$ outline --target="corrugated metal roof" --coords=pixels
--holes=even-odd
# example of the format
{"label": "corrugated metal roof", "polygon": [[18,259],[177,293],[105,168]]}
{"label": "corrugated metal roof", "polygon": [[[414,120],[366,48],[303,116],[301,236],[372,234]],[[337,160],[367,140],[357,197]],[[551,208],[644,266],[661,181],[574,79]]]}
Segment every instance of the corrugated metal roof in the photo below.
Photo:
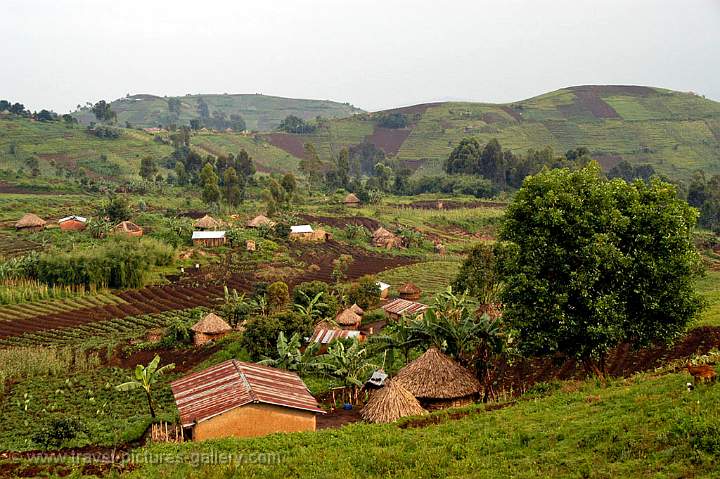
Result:
{"label": "corrugated metal roof", "polygon": [[389,284],[379,281],[376,283],[380,289],[381,292],[390,288],[391,287]]}
{"label": "corrugated metal roof", "polygon": [[317,342],[321,344],[327,344],[335,340],[340,339],[355,338],[360,336],[362,332],[355,330],[347,330],[331,329],[317,328],[310,339],[310,342]]}
{"label": "corrugated metal roof", "polygon": [[80,216],[72,215],[67,217],[59,219],[57,223],[61,223],[72,220],[76,220],[83,223],[87,222],[87,218]]}
{"label": "corrugated metal roof", "polygon": [[382,306],[382,309],[388,313],[399,315],[404,315],[417,314],[423,312],[429,308],[427,305],[413,301],[398,298],[391,301]]}
{"label": "corrugated metal roof", "polygon": [[192,234],[192,240],[199,239],[217,239],[224,238],[226,233],[225,231],[194,231]]}
{"label": "corrugated metal roof", "polygon": [[309,225],[297,225],[295,226],[291,226],[291,233],[312,233],[313,231],[312,227]]}
{"label": "corrugated metal roof", "polygon": [[324,413],[299,376],[293,373],[266,366],[233,360],[229,360],[200,372],[188,375],[171,383],[171,388],[179,411],[182,425],[188,427],[236,408],[252,403],[263,403],[315,412]]}

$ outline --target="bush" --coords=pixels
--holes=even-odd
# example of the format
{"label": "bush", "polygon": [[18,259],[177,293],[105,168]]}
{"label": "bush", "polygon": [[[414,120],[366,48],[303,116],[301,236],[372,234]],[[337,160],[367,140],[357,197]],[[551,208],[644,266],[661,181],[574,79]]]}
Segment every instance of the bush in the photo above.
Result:
{"label": "bush", "polygon": [[364,276],[355,283],[353,283],[348,292],[348,301],[351,303],[355,303],[363,309],[367,309],[378,304],[380,301],[380,288],[375,279],[370,276]]}
{"label": "bush", "polygon": [[117,288],[141,288],[145,283],[147,275],[152,267],[169,265],[174,260],[174,249],[156,240],[148,238],[139,239],[116,236],[101,246],[88,250],[78,252],[48,253],[41,255],[37,264],[36,279],[51,285],[80,285]]}
{"label": "bush", "polygon": [[330,285],[319,280],[301,283],[294,288],[293,293],[293,303],[299,305],[306,307],[309,305],[309,300],[311,300],[319,293],[323,293],[319,303],[324,303],[324,307],[316,305],[316,309],[321,313],[321,317],[326,318],[333,318],[337,312],[339,308],[338,300],[332,293]]}
{"label": "bush", "polygon": [[271,284],[267,289],[267,297],[268,303],[273,310],[277,310],[283,308],[289,301],[289,292],[287,284],[281,281],[278,281]]}
{"label": "bush", "polygon": [[297,313],[290,311],[283,311],[270,316],[257,316],[250,319],[246,324],[241,342],[242,346],[254,361],[267,357],[274,358],[278,355],[276,345],[279,333],[283,332],[287,338],[298,332],[303,339],[311,335],[313,326],[311,322]]}
{"label": "bush", "polygon": [[38,430],[32,437],[32,441],[45,449],[49,449],[50,447],[59,448],[65,443],[74,439],[80,435],[88,435],[88,430],[82,422],[74,418],[54,418]]}

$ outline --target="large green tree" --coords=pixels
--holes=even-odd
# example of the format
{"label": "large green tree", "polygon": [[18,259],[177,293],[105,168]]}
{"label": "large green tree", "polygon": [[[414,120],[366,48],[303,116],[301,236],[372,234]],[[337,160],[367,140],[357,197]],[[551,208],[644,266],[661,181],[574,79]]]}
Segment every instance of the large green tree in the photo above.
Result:
{"label": "large green tree", "polygon": [[202,191],[202,199],[207,203],[216,203],[220,200],[221,192],[218,183],[218,177],[212,164],[207,162],[200,171],[199,176],[203,190]]}
{"label": "large green tree", "polygon": [[506,286],[503,291],[504,317],[517,331],[521,351],[532,356],[558,352],[582,361],[588,370],[603,377],[606,354],[622,341],[637,347],[672,338],[680,334],[701,309],[701,301],[694,289],[694,280],[700,271],[700,260],[692,242],[692,231],[697,219],[697,212],[677,197],[674,186],[654,179],[647,183],[641,181],[605,180],[597,163],[576,170],[558,169],[528,177],[508,208],[500,238],[513,244],[517,253],[503,267]]}

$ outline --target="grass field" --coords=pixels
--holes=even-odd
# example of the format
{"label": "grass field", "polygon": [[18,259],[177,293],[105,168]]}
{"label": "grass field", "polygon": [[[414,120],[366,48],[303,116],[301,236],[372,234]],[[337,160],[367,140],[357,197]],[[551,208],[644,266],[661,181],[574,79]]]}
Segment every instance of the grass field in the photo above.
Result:
{"label": "grass field", "polygon": [[[545,397],[526,397],[504,409],[487,412],[482,405],[471,407],[466,417],[456,420],[443,420],[443,413],[438,414],[438,424],[404,429],[395,425],[352,425],[338,430],[271,436],[259,439],[210,441],[199,443],[152,445],[138,455],[152,454],[196,464],[144,465],[127,476],[140,478],[225,477],[282,478],[295,476],[332,478],[379,477],[418,478],[448,477],[519,478],[551,477],[586,478],[644,477],[716,477],[720,447],[720,387],[700,387],[691,393],[685,390],[686,374],[670,374],[663,376],[641,375],[611,383],[608,388],[600,388],[593,382],[563,384],[548,388],[553,394]],[[251,454],[263,453],[278,460],[267,464],[202,465],[200,458],[216,462],[219,453],[244,454],[248,463]]]}
{"label": "grass field", "polygon": [[439,293],[445,290],[455,278],[460,266],[460,260],[455,260],[451,261],[434,261],[419,263],[408,266],[399,267],[382,273],[378,275],[378,279],[392,285],[391,293],[397,293],[397,288],[408,282],[412,282],[422,290],[421,301],[428,303]]}
{"label": "grass field", "polygon": [[705,277],[700,279],[697,284],[697,289],[707,302],[707,307],[702,313],[697,325],[700,326],[720,326],[720,271],[708,271]]}

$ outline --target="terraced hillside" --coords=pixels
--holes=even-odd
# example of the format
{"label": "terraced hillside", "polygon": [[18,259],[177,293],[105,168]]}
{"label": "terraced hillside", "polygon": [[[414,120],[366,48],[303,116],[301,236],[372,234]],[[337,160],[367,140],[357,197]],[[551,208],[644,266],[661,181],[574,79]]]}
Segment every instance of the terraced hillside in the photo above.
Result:
{"label": "terraced hillside", "polygon": [[[559,152],[580,146],[587,146],[604,167],[610,168],[623,158],[634,164],[649,162],[660,172],[685,180],[696,168],[715,173],[720,172],[720,104],[693,94],[640,86],[579,86],[568,88],[510,104],[496,104],[457,102],[427,104],[334,120],[311,135],[276,134],[266,137],[268,141],[294,155],[298,154],[298,145],[313,142],[323,158],[328,159],[342,147],[367,140],[381,148],[389,155],[404,160],[414,169],[427,173],[440,173],[442,162],[463,137],[474,136],[484,142],[497,137],[504,147],[519,152],[548,145]],[[378,119],[391,111],[407,115],[409,127],[395,130],[378,127]]]}
{"label": "terraced hillside", "polygon": [[[116,112],[120,123],[130,122],[133,126],[148,127],[155,127],[159,124],[167,125],[173,123],[180,125],[188,125],[191,119],[199,119],[198,102],[201,97],[208,106],[211,117],[216,112],[222,112],[228,116],[240,114],[246,122],[247,129],[265,131],[275,129],[285,117],[291,114],[304,119],[313,119],[318,116],[329,118],[345,117],[363,111],[349,104],[325,100],[316,100],[287,98],[257,94],[224,94],[188,95],[180,97],[163,97],[153,95],[139,94],[111,101],[111,109]],[[96,119],[88,108],[73,113],[81,122],[87,124]],[[180,107],[178,112],[170,112],[168,101],[171,98],[180,99]]]}

